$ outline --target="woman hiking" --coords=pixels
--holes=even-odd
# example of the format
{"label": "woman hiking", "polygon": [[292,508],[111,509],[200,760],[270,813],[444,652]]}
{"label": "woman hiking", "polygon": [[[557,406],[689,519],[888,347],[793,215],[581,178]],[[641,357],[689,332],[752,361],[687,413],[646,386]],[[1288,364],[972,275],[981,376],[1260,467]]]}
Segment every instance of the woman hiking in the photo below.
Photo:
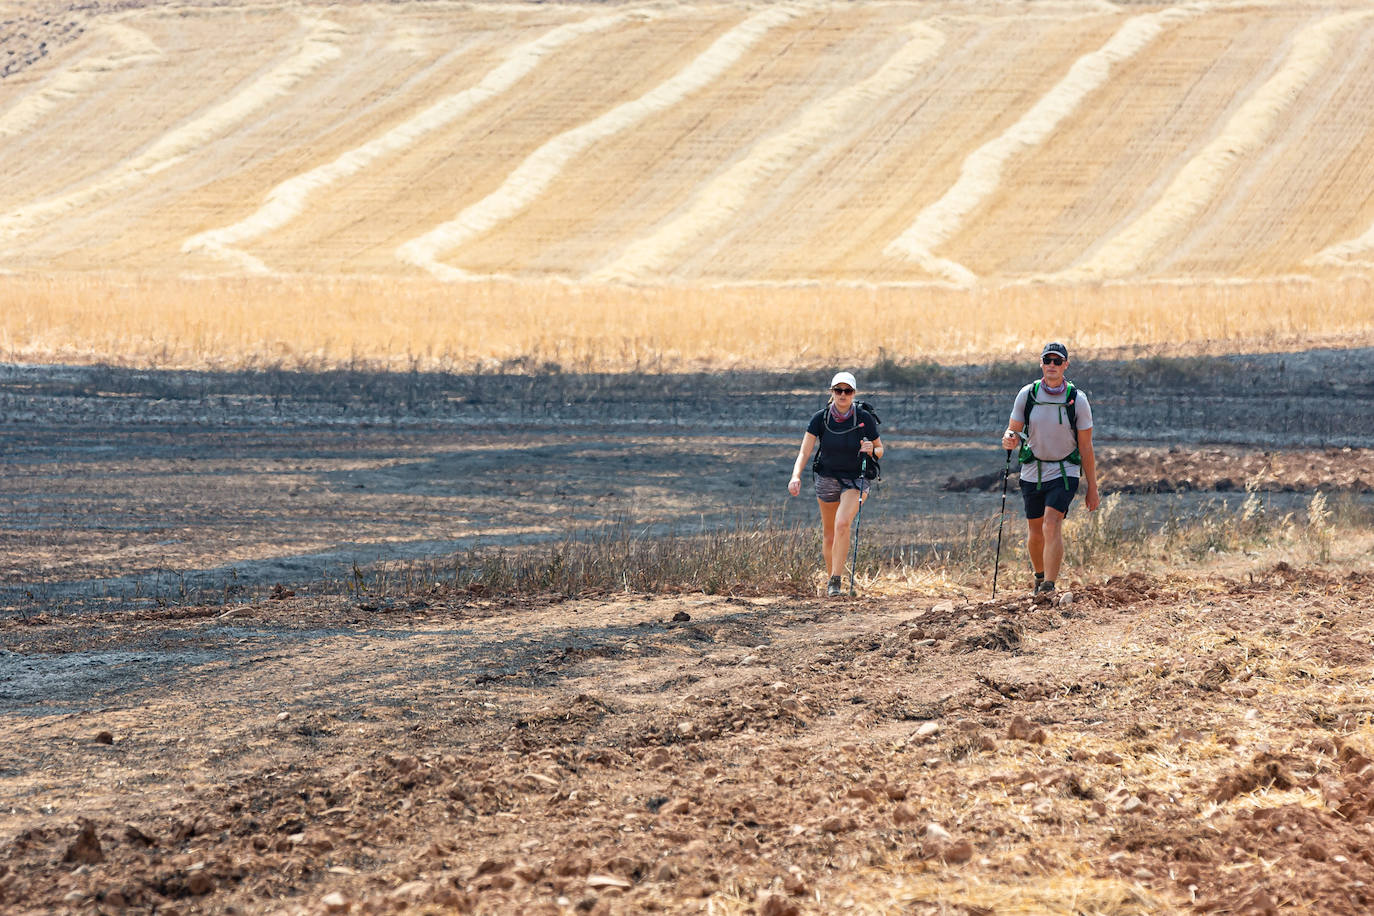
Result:
{"label": "woman hiking", "polygon": [[842,577],[847,558],[850,527],[860,507],[862,495],[867,492],[869,484],[862,471],[864,456],[882,457],[884,449],[877,431],[877,418],[867,410],[855,404],[856,382],[852,373],[840,371],[831,380],[829,403],[812,417],[805,432],[788,487],[791,496],[800,495],[801,476],[813,451],[820,448],[812,468],[814,484],[823,526],[823,559],[828,576],[827,597],[839,597],[842,593]]}
{"label": "woman hiking", "polygon": [[1019,448],[1021,488],[1029,530],[1028,548],[1035,576],[1035,594],[1054,593],[1064,553],[1062,526],[1082,478],[1086,480],[1085,504],[1089,512],[1098,509],[1099,497],[1092,440],[1093,419],[1087,397],[1064,378],[1070,361],[1065,345],[1053,341],[1044,345],[1041,357],[1041,379],[1022,388],[1017,394],[1001,444],[1008,450]]}

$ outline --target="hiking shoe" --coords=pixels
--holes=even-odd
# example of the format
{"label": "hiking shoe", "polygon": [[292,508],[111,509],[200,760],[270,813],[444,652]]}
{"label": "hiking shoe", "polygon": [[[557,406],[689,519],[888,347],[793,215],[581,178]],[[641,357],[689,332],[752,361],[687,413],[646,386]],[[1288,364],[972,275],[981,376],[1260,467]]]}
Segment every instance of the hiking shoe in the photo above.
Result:
{"label": "hiking shoe", "polygon": [[1042,580],[1036,583],[1034,594],[1037,594],[1055,592],[1055,585],[1054,581]]}
{"label": "hiking shoe", "polygon": [[838,597],[842,595],[841,576],[831,576],[828,583],[827,590],[827,597]]}

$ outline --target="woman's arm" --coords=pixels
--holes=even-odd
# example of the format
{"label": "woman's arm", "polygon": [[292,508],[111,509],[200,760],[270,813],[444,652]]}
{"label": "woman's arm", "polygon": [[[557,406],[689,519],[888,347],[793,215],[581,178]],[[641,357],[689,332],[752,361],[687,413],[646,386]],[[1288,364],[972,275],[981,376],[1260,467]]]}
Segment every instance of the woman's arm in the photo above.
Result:
{"label": "woman's arm", "polygon": [[798,495],[800,491],[800,483],[801,475],[818,441],[818,437],[808,431],[804,435],[788,486],[789,493],[794,496]]}

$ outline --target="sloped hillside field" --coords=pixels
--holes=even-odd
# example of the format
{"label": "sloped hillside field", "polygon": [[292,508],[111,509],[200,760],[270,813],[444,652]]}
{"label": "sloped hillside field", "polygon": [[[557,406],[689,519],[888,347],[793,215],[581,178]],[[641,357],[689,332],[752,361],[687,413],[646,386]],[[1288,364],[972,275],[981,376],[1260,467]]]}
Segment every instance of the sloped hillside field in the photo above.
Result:
{"label": "sloped hillside field", "polygon": [[1230,280],[1303,274],[1329,277],[1368,266],[1374,243],[1370,145],[1374,140],[1374,13],[1340,2],[1223,2],[1142,6],[1095,3],[776,3],[755,7],[713,3],[181,2],[58,3],[0,3],[0,269],[18,271],[432,276],[439,279],[552,278],[589,283],[858,283],[1029,280],[1059,284],[1157,277]]}

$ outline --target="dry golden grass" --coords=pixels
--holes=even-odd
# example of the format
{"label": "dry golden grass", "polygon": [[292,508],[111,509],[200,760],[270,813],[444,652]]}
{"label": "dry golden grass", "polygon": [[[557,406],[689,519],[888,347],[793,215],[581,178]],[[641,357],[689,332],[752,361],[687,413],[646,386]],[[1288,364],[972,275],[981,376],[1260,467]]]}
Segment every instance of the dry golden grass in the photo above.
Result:
{"label": "dry golden grass", "polygon": [[15,275],[0,278],[0,360],[194,369],[273,366],[323,368],[348,365],[395,369],[460,369],[473,366],[557,364],[565,370],[623,371],[707,367],[789,368],[875,362],[882,351],[895,358],[987,359],[1018,356],[1049,338],[1064,338],[1079,350],[1190,354],[1283,350],[1321,345],[1363,345],[1374,342],[1374,290],[1365,276],[1326,280],[1274,279],[1227,283],[1056,286],[1019,284],[958,289],[940,286],[797,286],[645,287],[492,280],[451,285],[390,277],[225,278],[95,274]]}

